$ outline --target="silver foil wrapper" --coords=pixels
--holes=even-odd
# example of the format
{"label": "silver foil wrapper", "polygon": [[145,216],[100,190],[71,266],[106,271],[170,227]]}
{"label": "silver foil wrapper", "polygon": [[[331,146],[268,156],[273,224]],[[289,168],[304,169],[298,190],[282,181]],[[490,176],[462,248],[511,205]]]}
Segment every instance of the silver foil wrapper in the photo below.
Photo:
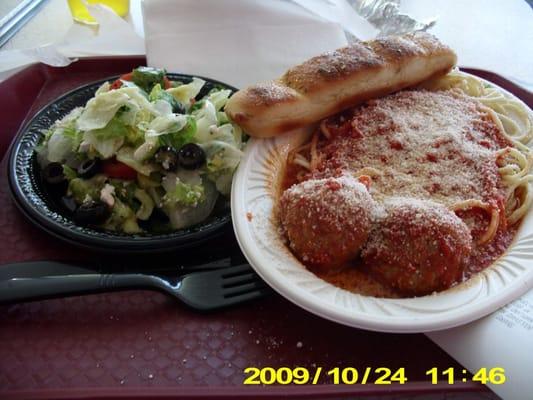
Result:
{"label": "silver foil wrapper", "polygon": [[433,26],[436,22],[436,18],[431,18],[423,22],[416,20],[405,14],[400,14],[400,0],[347,0],[357,13],[370,22],[379,32],[378,36],[396,35],[418,31],[424,31]]}

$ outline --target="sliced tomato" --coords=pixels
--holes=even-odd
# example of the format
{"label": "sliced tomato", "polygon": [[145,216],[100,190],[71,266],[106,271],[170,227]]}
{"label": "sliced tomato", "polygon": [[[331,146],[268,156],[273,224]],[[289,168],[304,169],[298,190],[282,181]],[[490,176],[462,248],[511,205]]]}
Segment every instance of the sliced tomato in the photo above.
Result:
{"label": "sliced tomato", "polygon": [[111,178],[121,179],[126,180],[135,180],[137,176],[137,172],[132,168],[125,164],[120,162],[115,159],[110,159],[112,160],[107,160],[103,162],[102,170],[104,174]]}
{"label": "sliced tomato", "polygon": [[128,72],[130,73],[125,74],[120,77],[121,80],[132,81],[133,77],[133,72]]}
{"label": "sliced tomato", "polygon": [[117,89],[121,87],[122,85],[122,81],[131,81],[133,78],[133,72],[131,72],[120,76],[117,80],[112,83],[110,88],[113,89]]}
{"label": "sliced tomato", "polygon": [[117,89],[121,87],[122,85],[122,81],[119,79],[115,80],[110,86],[110,89]]}
{"label": "sliced tomato", "polygon": [[172,87],[172,84],[170,80],[165,76],[163,79],[164,87],[164,89],[168,89]]}

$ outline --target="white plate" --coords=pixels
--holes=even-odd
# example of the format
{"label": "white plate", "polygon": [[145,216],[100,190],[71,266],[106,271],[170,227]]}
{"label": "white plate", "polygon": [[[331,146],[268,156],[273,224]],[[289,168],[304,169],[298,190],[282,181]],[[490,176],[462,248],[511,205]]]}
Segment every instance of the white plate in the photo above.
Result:
{"label": "white plate", "polygon": [[425,332],[449,328],[470,322],[492,312],[533,288],[533,212],[529,212],[522,224],[514,241],[506,253],[491,266],[464,283],[442,292],[422,297],[405,299],[386,299],[360,295],[339,288],[319,278],[305,268],[285,246],[279,233],[272,212],[276,197],[275,193],[288,151],[305,141],[307,133],[301,132],[265,140],[251,140],[247,146],[244,158],[234,177],[231,203],[233,224],[239,244],[247,259],[257,272],[272,288],[297,305],[324,318],[355,327],[384,332]]}

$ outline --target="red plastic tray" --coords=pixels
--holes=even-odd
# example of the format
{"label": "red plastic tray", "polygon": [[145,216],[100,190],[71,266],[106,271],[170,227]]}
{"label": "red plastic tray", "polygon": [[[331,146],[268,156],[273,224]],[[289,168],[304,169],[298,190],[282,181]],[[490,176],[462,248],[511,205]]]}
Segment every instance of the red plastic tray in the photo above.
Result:
{"label": "red plastic tray", "polygon": [[[215,398],[219,399],[250,398],[348,398],[397,399],[409,397],[415,399],[494,399],[499,398],[482,385],[470,383],[431,385],[425,371],[433,367],[463,369],[460,365],[422,334],[384,334],[350,328],[327,321],[306,312],[276,295],[214,314],[199,314],[158,293],[138,291],[68,298],[0,307],[0,398],[71,399],[144,398]],[[83,59],[65,68],[55,68],[39,65],[29,67],[0,84],[0,156],[5,152],[9,143],[22,123],[48,102],[67,91],[88,82],[122,73],[146,62],[142,57]],[[104,256],[73,248],[47,236],[24,219],[10,200],[6,180],[6,160],[5,156],[0,168],[0,264],[26,260],[79,260],[100,262]],[[316,386],[243,386],[243,369],[251,366],[328,368],[339,367],[372,367],[405,368],[409,381],[403,385],[382,386],[370,385],[336,386],[324,378]],[[479,73],[514,92],[531,103],[531,94],[492,74]],[[178,263],[180,258],[178,254],[171,257]]]}

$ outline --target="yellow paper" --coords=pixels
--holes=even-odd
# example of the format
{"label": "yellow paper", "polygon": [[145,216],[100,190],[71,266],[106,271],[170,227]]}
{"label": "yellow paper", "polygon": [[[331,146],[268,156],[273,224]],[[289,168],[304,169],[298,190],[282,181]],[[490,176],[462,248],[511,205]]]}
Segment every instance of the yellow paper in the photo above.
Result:
{"label": "yellow paper", "polygon": [[129,11],[129,0],[67,0],[74,20],[83,23],[91,25],[97,25],[97,21],[93,18],[86,7],[85,2],[89,4],[101,4],[105,5],[109,7],[116,13],[120,16],[123,17],[127,15]]}

